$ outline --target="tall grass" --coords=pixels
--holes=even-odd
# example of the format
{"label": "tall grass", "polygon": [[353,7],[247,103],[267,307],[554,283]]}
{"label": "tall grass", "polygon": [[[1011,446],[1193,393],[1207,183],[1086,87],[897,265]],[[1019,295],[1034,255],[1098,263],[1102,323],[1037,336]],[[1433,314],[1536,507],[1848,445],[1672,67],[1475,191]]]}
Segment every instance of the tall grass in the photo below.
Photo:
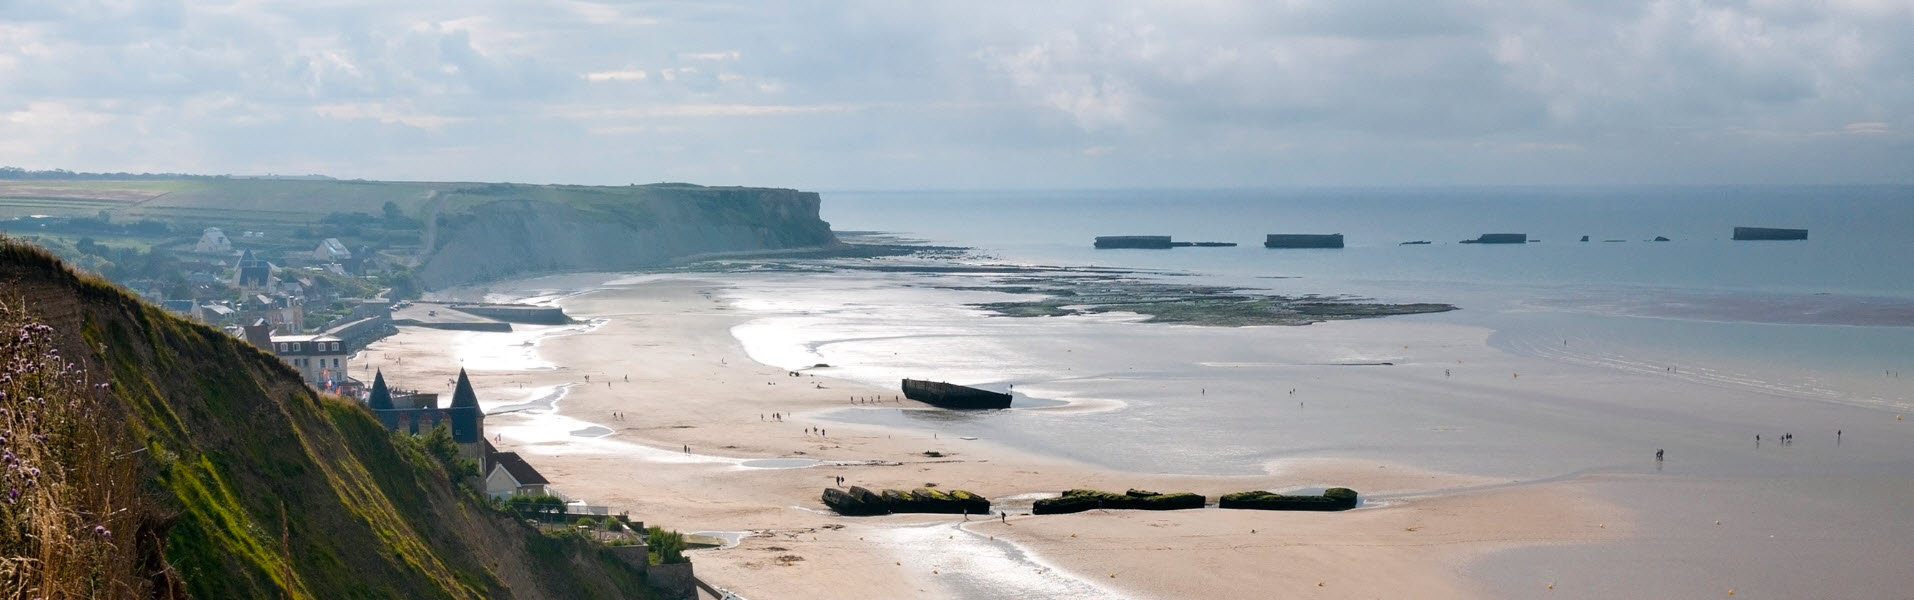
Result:
{"label": "tall grass", "polygon": [[55,330],[27,316],[18,300],[0,299],[0,600],[154,596],[147,570],[164,569],[163,562],[142,557],[140,537],[156,535],[142,525],[151,523],[139,486],[136,446],[130,447],[109,401],[107,385],[90,383],[82,367],[62,356],[55,345]]}

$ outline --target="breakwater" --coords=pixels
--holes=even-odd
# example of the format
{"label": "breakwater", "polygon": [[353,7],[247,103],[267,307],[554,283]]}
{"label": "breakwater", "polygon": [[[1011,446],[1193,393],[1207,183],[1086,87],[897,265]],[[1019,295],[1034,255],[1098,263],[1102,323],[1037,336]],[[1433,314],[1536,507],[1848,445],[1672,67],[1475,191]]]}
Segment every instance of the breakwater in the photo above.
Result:
{"label": "breakwater", "polygon": [[1529,241],[1526,233],[1488,233],[1471,240],[1463,240],[1459,243],[1468,244],[1523,244]]}
{"label": "breakwater", "polygon": [[1738,241],[1775,240],[1807,240],[1808,230],[1803,229],[1770,228],[1760,227],[1735,227],[1733,230],[1732,239]]}
{"label": "breakwater", "polygon": [[1345,248],[1343,234],[1337,234],[1267,234],[1264,244],[1265,248]]}

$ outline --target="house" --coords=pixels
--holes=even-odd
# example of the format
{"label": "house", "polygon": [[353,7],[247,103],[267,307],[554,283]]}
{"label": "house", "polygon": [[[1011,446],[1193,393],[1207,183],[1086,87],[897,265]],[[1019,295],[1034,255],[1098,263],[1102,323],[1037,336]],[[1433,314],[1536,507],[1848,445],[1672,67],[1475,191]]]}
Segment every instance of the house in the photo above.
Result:
{"label": "house", "polygon": [[225,324],[234,320],[237,315],[236,311],[225,305],[213,303],[196,304],[192,317],[204,323],[215,325]]}
{"label": "house", "polygon": [[327,335],[271,335],[269,339],[269,350],[300,371],[305,381],[310,385],[323,389],[330,389],[347,382],[347,374],[349,353],[340,339]]}
{"label": "house", "polygon": [[446,425],[460,449],[459,456],[479,461],[482,474],[489,468],[488,445],[484,440],[484,416],[465,370],[461,369],[457,379],[451,405],[442,409],[437,406],[437,395],[412,392],[395,392],[388,387],[381,372],[376,373],[372,387],[366,398],[367,406],[388,430],[419,434],[441,425]]}
{"label": "house", "polygon": [[277,331],[291,333],[305,331],[304,322],[304,299],[281,293],[253,293],[241,298],[240,308],[242,320],[264,319]]}
{"label": "house", "polygon": [[501,499],[520,494],[535,495],[554,494],[547,479],[515,452],[494,452],[489,453],[490,469],[485,476],[485,491],[491,497]]}
{"label": "house", "polygon": [[242,293],[263,292],[273,292],[277,287],[276,267],[268,262],[257,258],[251,250],[246,250],[237,265],[233,283]]}
{"label": "house", "polygon": [[234,249],[229,239],[219,228],[209,227],[203,230],[202,236],[195,247],[194,252],[204,254],[224,254],[229,253]]}
{"label": "house", "polygon": [[325,238],[313,252],[313,258],[320,263],[330,263],[348,261],[354,256],[338,238]]}

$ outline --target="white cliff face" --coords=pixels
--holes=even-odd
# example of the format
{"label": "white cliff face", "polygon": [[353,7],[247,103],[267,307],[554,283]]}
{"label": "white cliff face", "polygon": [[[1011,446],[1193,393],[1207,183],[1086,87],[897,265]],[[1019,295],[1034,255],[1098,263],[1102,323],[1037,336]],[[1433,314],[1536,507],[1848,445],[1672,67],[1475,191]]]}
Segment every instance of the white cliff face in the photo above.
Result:
{"label": "white cliff face", "polygon": [[655,266],[699,255],[834,246],[838,241],[818,215],[820,199],[816,193],[784,189],[721,188],[664,189],[646,198],[621,198],[602,201],[562,202],[507,198],[479,206],[446,221],[438,233],[438,246],[416,270],[422,284],[431,289],[534,273],[616,270]]}

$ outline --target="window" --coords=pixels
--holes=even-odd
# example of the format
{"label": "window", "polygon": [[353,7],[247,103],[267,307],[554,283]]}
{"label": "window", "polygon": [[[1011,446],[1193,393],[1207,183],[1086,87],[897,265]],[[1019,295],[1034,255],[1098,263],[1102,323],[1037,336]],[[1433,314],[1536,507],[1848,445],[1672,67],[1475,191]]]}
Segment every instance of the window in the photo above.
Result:
{"label": "window", "polygon": [[301,343],[292,343],[292,350],[297,352],[301,350]]}
{"label": "window", "polygon": [[287,352],[289,347],[288,343],[278,343],[278,351],[282,353]]}

